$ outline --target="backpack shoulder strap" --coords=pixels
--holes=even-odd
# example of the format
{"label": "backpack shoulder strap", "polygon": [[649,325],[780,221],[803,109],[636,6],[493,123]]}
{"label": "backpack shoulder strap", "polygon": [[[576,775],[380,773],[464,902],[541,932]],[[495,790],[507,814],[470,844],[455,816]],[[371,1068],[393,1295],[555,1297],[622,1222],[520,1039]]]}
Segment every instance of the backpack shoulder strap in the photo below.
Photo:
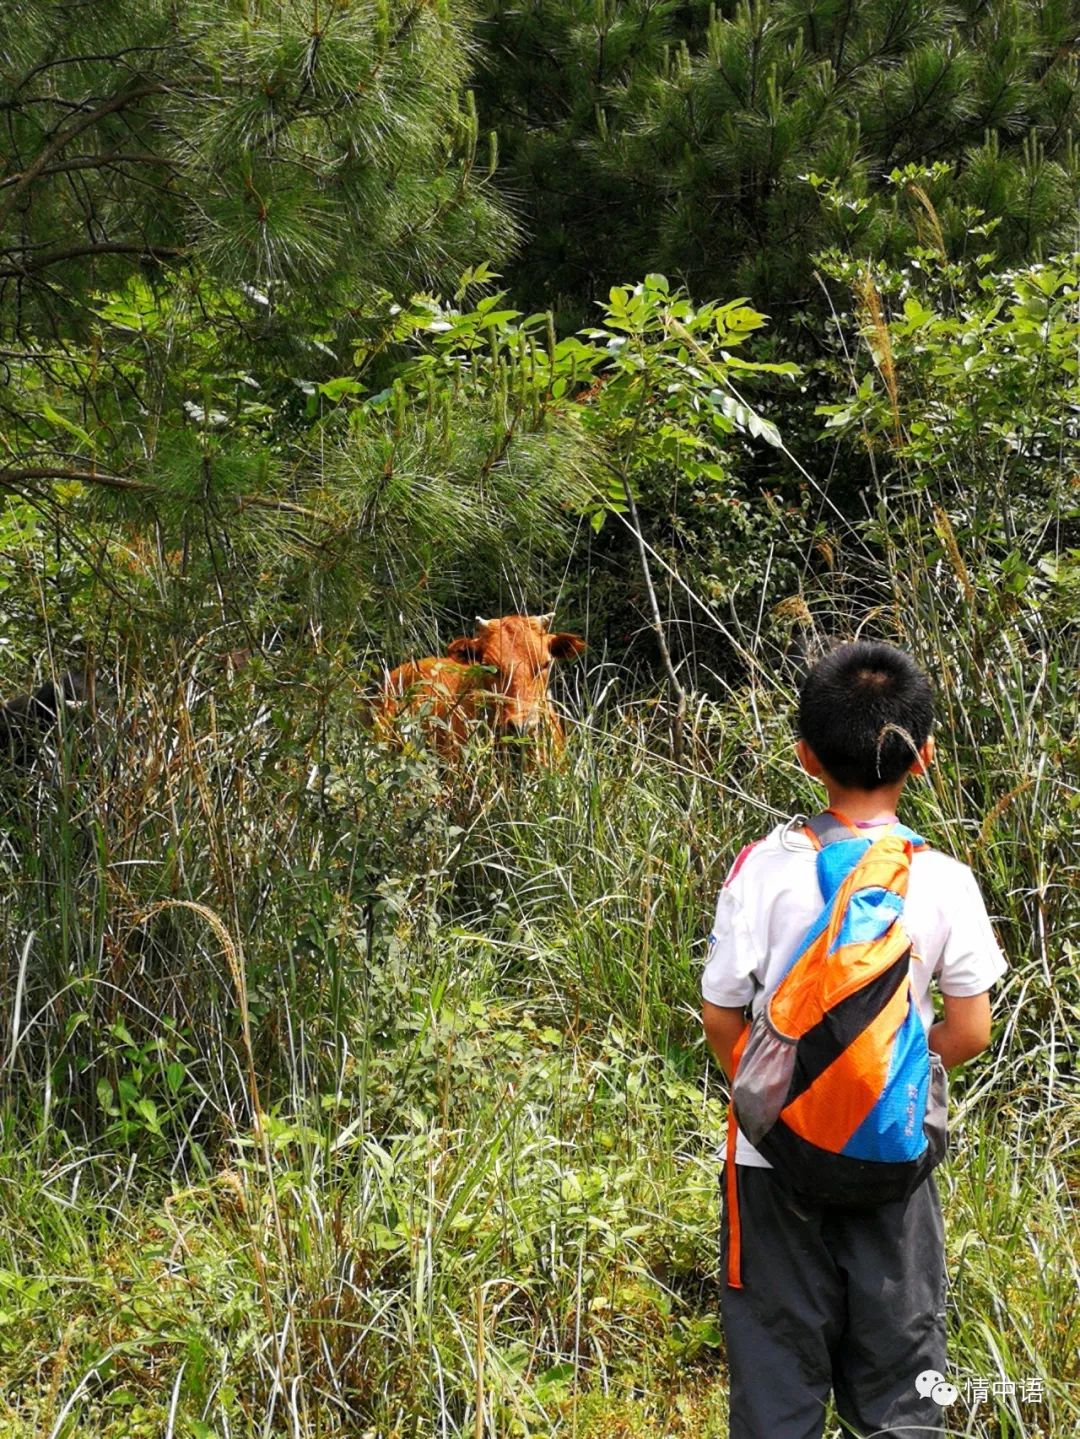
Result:
{"label": "backpack shoulder strap", "polygon": [[827,810],[807,820],[803,826],[803,830],[817,849],[821,849],[833,843],[858,837],[858,831],[843,817],[831,810]]}
{"label": "backpack shoulder strap", "polygon": [[[809,838],[816,849],[820,850],[833,843],[857,837],[864,837],[856,826],[837,810],[827,810],[811,818],[797,817],[796,823],[801,822],[802,832]],[[892,827],[911,840],[912,852],[920,852],[932,848],[922,838],[899,822]]]}

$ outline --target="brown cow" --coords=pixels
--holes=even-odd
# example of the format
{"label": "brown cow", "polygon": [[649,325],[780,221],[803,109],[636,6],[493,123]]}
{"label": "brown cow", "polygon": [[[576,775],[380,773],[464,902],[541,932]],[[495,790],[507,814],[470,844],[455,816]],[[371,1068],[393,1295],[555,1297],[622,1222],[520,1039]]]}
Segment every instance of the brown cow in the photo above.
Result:
{"label": "brown cow", "polygon": [[426,714],[434,723],[439,748],[453,748],[466,738],[472,722],[483,719],[499,734],[544,737],[558,747],[562,741],[562,727],[547,692],[551,661],[576,657],[586,646],[574,633],[550,633],[551,614],[540,616],[513,615],[495,619],[477,618],[475,636],[458,638],[449,643],[447,657],[429,657],[403,664],[387,674],[383,689],[381,719],[385,721],[403,714]]}

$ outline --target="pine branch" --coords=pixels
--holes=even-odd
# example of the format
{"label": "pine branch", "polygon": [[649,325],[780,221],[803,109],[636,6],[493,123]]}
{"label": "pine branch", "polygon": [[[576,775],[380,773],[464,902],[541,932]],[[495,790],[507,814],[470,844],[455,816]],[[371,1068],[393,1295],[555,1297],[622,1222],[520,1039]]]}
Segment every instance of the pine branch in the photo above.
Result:
{"label": "pine branch", "polygon": [[[51,69],[68,65],[81,65],[94,62],[102,62],[115,65],[127,56],[166,53],[176,48],[175,40],[163,44],[130,46],[111,53],[95,54],[64,55],[50,58],[36,65],[21,78],[13,93],[16,95],[39,75]],[[38,101],[39,97],[33,97],[34,101]],[[48,101],[52,101],[53,97],[49,96]]]}
{"label": "pine branch", "polygon": [[[0,278],[8,278],[31,274],[58,263],[73,259],[104,254],[129,254],[156,260],[164,258],[181,258],[189,252],[183,247],[150,245],[136,242],[100,242],[95,244],[71,247],[51,252],[34,260],[19,263],[7,268],[0,268]],[[13,248],[2,252],[8,255],[19,253]]]}
{"label": "pine branch", "polygon": [[30,481],[49,480],[77,481],[116,489],[131,490],[143,493],[155,493],[157,488],[145,482],[115,475],[90,472],[72,468],[56,467],[31,467],[27,468],[0,470],[0,489],[17,490]]}
{"label": "pine branch", "polygon": [[166,87],[157,81],[137,86],[114,97],[88,114],[84,115],[59,132],[23,173],[6,203],[0,210],[0,230],[5,225],[20,195],[51,163],[71,141],[109,115],[118,112],[134,102],[150,95],[163,93]]}
{"label": "pine branch", "polygon": [[[87,169],[104,169],[121,164],[144,165],[176,169],[180,168],[175,161],[159,155],[112,152],[107,154],[94,156],[77,156],[63,163],[48,166],[38,171],[38,177]],[[21,181],[28,172],[24,171],[11,175],[0,181],[0,190],[5,190]]]}

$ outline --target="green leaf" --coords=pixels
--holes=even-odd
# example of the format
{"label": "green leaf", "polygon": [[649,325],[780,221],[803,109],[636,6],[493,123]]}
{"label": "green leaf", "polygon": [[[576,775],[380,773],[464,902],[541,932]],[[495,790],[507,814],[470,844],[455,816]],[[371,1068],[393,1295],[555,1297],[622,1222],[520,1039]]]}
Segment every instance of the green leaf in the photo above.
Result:
{"label": "green leaf", "polygon": [[728,329],[736,331],[750,331],[761,327],[766,324],[768,317],[748,307],[741,307],[725,315],[725,323]]}
{"label": "green leaf", "polygon": [[752,371],[796,377],[802,373],[802,367],[793,362],[750,362],[722,350],[721,357],[728,366],[745,371]]}
{"label": "green leaf", "polygon": [[364,387],[360,382],[350,377],[338,377],[318,384],[317,389],[318,393],[333,401],[337,401],[347,395],[356,395],[362,393]]}
{"label": "green leaf", "polygon": [[755,412],[749,411],[747,421],[747,427],[753,436],[764,439],[770,445],[777,448],[783,448],[783,442],[779,431],[773,423]]}
{"label": "green leaf", "polygon": [[916,328],[924,325],[934,318],[934,312],[923,304],[915,295],[909,295],[904,299],[903,310],[905,318],[911,326]]}
{"label": "green leaf", "polygon": [[148,1098],[142,1098],[137,1100],[134,1106],[135,1111],[146,1121],[147,1125],[152,1131],[160,1133],[160,1129],[155,1102]]}
{"label": "green leaf", "polygon": [[41,410],[43,417],[53,424],[61,428],[76,438],[89,453],[93,454],[96,448],[93,440],[89,433],[55,410],[48,403],[43,403]]}

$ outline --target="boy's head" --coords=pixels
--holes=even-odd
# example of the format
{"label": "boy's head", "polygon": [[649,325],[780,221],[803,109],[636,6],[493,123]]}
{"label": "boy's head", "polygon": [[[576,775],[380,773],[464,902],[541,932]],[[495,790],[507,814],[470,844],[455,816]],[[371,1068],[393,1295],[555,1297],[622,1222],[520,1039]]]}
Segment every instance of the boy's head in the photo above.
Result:
{"label": "boy's head", "polygon": [[921,770],[924,761],[920,753],[928,743],[933,721],[931,688],[926,677],[909,655],[887,644],[864,641],[840,645],[817,663],[802,685],[798,716],[798,733],[829,778],[846,788],[870,791],[901,783],[913,766]]}

